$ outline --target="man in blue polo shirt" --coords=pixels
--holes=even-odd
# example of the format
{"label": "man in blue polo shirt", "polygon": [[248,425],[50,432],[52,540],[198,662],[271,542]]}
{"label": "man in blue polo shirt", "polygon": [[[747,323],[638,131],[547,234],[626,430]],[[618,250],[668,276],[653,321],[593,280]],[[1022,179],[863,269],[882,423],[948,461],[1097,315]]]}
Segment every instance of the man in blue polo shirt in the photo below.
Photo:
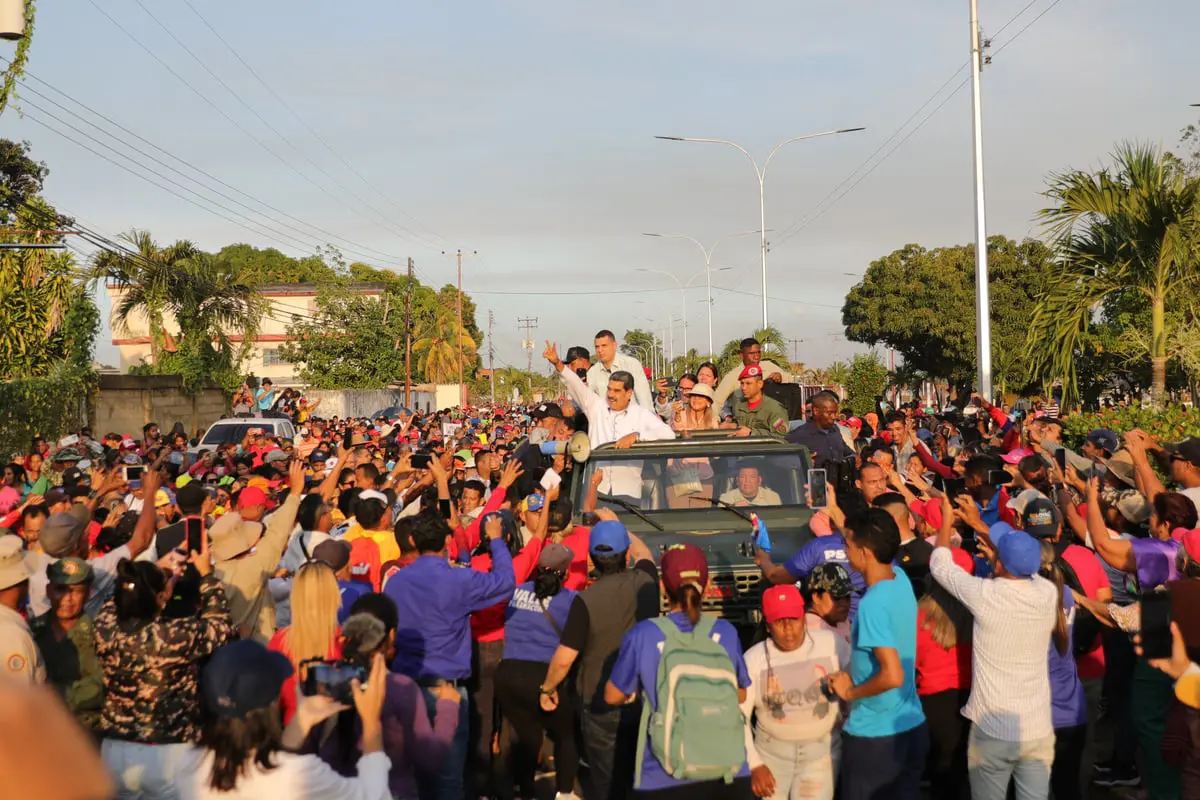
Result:
{"label": "man in blue polo shirt", "polygon": [[401,622],[395,636],[396,655],[391,669],[415,680],[421,686],[430,715],[437,705],[434,689],[447,683],[457,688],[463,700],[459,707],[459,719],[450,754],[436,775],[421,786],[421,797],[439,800],[462,800],[468,747],[469,711],[466,685],[471,673],[470,613],[510,600],[516,584],[510,552],[504,542],[499,517],[490,515],[482,524],[492,558],[492,572],[486,573],[464,568],[452,568],[446,558],[446,549],[453,536],[449,525],[436,510],[430,509],[417,514],[412,520],[412,538],[419,556],[411,565],[395,574],[384,587],[384,593],[395,602]]}

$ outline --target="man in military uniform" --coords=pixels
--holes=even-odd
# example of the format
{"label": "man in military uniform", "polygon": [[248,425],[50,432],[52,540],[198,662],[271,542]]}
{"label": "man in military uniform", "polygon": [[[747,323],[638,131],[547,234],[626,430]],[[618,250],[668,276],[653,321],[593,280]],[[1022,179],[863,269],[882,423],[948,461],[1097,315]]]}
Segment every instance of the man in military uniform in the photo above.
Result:
{"label": "man in military uniform", "polygon": [[95,653],[93,621],[83,610],[92,585],[93,571],[89,563],[78,558],[67,557],[53,563],[47,568],[50,611],[30,621],[30,628],[35,642],[45,660],[47,679],[60,693],[69,709],[85,728],[96,730],[104,697],[103,674]]}
{"label": "man in military uniform", "polygon": [[743,396],[735,401],[733,408],[734,416],[734,436],[766,436],[782,439],[789,433],[789,424],[787,411],[779,402],[762,394],[764,381],[762,368],[757,365],[743,367],[739,377],[739,381]]}
{"label": "man in military uniform", "polygon": [[0,675],[39,683],[45,681],[45,668],[28,626],[18,611],[27,597],[30,572],[24,561],[23,543],[20,537],[11,534],[0,537]]}

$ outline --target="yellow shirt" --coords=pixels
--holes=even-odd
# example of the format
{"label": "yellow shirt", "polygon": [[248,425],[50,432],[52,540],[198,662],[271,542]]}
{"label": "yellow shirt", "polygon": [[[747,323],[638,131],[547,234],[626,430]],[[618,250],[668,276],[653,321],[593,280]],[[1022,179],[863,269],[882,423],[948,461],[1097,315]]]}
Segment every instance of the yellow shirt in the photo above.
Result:
{"label": "yellow shirt", "polygon": [[374,542],[379,547],[380,564],[399,559],[401,554],[400,549],[392,530],[372,531],[365,530],[357,523],[350,528],[342,540],[350,544],[357,538],[367,538]]}

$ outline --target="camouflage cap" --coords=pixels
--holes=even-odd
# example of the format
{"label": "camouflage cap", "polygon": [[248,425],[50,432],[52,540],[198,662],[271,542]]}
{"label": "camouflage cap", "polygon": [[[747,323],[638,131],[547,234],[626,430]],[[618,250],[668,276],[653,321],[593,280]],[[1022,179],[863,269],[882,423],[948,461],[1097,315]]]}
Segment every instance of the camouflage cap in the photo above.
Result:
{"label": "camouflage cap", "polygon": [[93,576],[93,569],[87,561],[73,557],[67,557],[54,562],[47,567],[47,577],[50,584],[61,586],[79,585],[90,581]]}
{"label": "camouflage cap", "polygon": [[808,577],[806,583],[807,594],[811,595],[816,592],[826,592],[836,599],[851,596],[853,589],[849,573],[843,565],[835,563],[826,563],[817,566]]}

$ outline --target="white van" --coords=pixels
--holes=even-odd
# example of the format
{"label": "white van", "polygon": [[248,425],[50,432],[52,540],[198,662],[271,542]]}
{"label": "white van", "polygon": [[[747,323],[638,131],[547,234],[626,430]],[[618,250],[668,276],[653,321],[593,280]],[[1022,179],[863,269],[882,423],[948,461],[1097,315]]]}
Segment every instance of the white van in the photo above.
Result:
{"label": "white van", "polygon": [[221,419],[212,424],[200,441],[198,446],[189,448],[188,453],[194,456],[205,450],[214,451],[221,445],[229,442],[240,443],[251,428],[262,428],[267,435],[295,440],[295,430],[291,420],[283,418],[266,418],[240,417]]}

